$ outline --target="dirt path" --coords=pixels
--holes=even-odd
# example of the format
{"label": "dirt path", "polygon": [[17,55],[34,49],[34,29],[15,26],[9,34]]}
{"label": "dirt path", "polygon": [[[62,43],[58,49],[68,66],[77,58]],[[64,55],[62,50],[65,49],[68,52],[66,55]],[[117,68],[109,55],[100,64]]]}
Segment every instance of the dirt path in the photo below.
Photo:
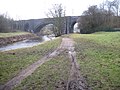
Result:
{"label": "dirt path", "polygon": [[[22,71],[15,77],[6,83],[1,89],[2,90],[10,90],[14,88],[16,86],[21,83],[22,80],[26,78],[30,75],[40,66],[44,63],[48,61],[52,58],[63,52],[65,50],[67,50],[69,56],[71,61],[71,69],[69,78],[67,86],[67,90],[90,90],[87,88],[87,84],[86,82],[80,74],[79,69],[79,65],[77,63],[75,56],[74,44],[73,40],[72,40],[68,38],[63,38],[61,43],[60,47],[58,47],[55,51],[39,60],[26,68],[26,69]],[[58,90],[64,90],[60,88],[59,88]]]}
{"label": "dirt path", "polygon": [[76,53],[74,49],[74,45],[72,48],[70,45],[69,51],[68,55],[69,53],[69,57],[71,61],[71,69],[69,78],[67,88],[67,90],[90,90],[88,87],[88,85],[86,81],[82,76],[80,73],[79,67],[80,68],[78,63],[77,62],[76,57]]}
{"label": "dirt path", "polygon": [[71,39],[69,38],[63,38],[62,41],[60,48],[62,50],[67,50],[71,63],[70,75],[68,80],[67,87],[68,88],[63,88],[64,86],[62,88],[62,85],[59,89],[58,87],[57,90],[90,90],[88,87],[88,85],[85,79],[81,76],[79,68],[80,68],[78,62],[77,64],[76,55],[74,44],[76,43]]}
{"label": "dirt path", "polygon": [[62,42],[63,41],[62,45],[61,43],[61,48],[66,49],[68,50],[68,54],[71,61],[71,66],[69,80],[68,78],[67,90],[90,90],[88,87],[88,86],[84,78],[80,75],[80,71],[79,68],[80,68],[78,63],[77,62],[76,57],[76,53],[74,47],[75,49],[74,45],[74,41],[71,39],[67,38],[63,38]]}

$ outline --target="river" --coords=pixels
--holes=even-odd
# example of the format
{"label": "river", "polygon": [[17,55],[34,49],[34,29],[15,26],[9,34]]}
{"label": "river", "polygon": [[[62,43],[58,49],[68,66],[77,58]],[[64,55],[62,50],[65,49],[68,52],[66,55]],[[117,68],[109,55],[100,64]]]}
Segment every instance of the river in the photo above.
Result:
{"label": "river", "polygon": [[5,46],[0,47],[0,50],[1,52],[6,51],[17,49],[22,48],[32,47],[40,44],[46,41],[48,41],[55,38],[55,37],[48,38],[47,36],[43,36],[42,39],[37,39],[27,40],[21,41],[11,44],[9,44]]}

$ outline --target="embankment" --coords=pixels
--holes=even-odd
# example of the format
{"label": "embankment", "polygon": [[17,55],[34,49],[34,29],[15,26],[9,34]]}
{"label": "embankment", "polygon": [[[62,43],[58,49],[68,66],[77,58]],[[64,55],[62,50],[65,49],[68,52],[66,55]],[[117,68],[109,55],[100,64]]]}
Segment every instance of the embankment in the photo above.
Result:
{"label": "embankment", "polygon": [[9,37],[1,37],[0,40],[0,46],[6,45],[12,43],[24,40],[29,39],[31,39],[37,37],[36,35],[32,34],[24,34],[26,35],[21,35]]}

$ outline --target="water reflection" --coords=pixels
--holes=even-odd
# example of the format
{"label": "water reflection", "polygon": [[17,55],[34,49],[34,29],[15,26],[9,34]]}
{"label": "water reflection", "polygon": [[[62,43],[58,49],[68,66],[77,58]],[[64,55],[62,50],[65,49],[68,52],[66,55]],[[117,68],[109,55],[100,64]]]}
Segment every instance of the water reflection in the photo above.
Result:
{"label": "water reflection", "polygon": [[52,36],[43,36],[42,39],[43,37],[43,41],[48,41],[56,38]]}

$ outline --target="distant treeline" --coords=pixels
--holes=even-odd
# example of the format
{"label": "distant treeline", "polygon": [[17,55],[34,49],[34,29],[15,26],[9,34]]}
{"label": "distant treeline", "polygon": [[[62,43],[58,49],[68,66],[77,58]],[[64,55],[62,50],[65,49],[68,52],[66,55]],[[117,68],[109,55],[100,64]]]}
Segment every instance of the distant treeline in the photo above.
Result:
{"label": "distant treeline", "polygon": [[112,31],[116,30],[113,28],[120,28],[120,2],[119,0],[109,1],[107,0],[107,1],[101,4],[99,5],[101,6],[94,5],[89,7],[88,10],[84,11],[82,15],[79,19],[78,22],[79,22],[78,25],[79,28],[81,33],[91,33],[99,31]]}
{"label": "distant treeline", "polygon": [[10,32],[14,31],[14,20],[10,18],[6,15],[4,14],[0,14],[0,32]]}

